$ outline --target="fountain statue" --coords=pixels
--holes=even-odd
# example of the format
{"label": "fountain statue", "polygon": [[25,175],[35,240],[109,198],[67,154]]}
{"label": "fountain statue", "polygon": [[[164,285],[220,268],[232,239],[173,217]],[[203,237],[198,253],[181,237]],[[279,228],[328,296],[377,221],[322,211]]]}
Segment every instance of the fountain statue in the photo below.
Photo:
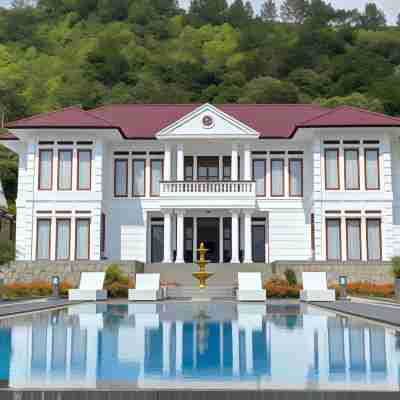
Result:
{"label": "fountain statue", "polygon": [[199,252],[199,258],[198,263],[199,267],[199,271],[192,274],[199,282],[199,288],[201,289],[206,288],[206,283],[207,279],[211,277],[214,273],[210,273],[205,270],[207,262],[205,258],[205,254],[209,250],[205,248],[204,242],[201,242],[200,247],[197,251]]}

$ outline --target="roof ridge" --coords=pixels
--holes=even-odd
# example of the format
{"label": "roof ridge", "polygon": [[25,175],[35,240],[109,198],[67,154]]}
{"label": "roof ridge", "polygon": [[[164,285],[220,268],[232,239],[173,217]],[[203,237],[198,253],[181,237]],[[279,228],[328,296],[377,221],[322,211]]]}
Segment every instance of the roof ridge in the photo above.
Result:
{"label": "roof ridge", "polygon": [[[105,104],[95,108],[86,111],[91,112],[96,111],[107,108],[116,107],[152,107],[156,106],[161,107],[177,107],[181,106],[188,107],[194,107],[203,105],[208,103],[146,103],[144,104],[138,103],[115,103],[111,104]],[[247,103],[249,104],[241,103],[209,103],[217,107],[223,106],[246,107],[267,107],[305,107],[316,108],[326,110],[326,108],[316,104],[306,103],[293,103],[289,104],[267,103]]]}
{"label": "roof ridge", "polygon": [[82,110],[79,106],[73,105],[75,106],[70,106],[55,110],[41,113],[22,118],[7,123],[7,126],[17,122],[22,122],[27,121],[41,117],[45,116],[49,116],[58,112],[65,111],[71,109],[78,109],[82,111]]}
{"label": "roof ridge", "polygon": [[396,121],[397,123],[399,119],[384,113],[380,113],[378,112],[372,111],[358,107],[352,106],[343,105],[336,108],[339,110],[342,109],[348,109],[355,110],[362,113],[376,115],[376,116],[388,118]]}

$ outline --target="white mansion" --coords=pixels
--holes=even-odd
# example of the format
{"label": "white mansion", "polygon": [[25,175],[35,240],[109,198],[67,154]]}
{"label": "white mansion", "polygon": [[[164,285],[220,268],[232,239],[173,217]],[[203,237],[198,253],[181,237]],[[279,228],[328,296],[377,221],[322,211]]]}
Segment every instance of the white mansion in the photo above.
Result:
{"label": "white mansion", "polygon": [[189,263],[194,260],[199,242],[205,241],[210,261],[235,263],[268,262],[279,260],[385,261],[400,253],[400,119],[349,107],[328,110],[314,105],[127,105],[108,105],[88,111],[73,107],[8,123],[9,133],[0,137],[0,142],[19,154],[19,179],[17,205],[16,242],[18,260],[137,260],[149,263]]}

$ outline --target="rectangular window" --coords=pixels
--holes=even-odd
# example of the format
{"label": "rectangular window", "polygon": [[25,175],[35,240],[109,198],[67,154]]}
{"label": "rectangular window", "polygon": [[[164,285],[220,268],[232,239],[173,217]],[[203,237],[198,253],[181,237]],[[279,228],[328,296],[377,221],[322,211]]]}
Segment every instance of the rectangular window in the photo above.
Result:
{"label": "rectangular window", "polygon": [[91,163],[92,154],[90,150],[78,150],[78,171],[77,186],[78,190],[91,190],[91,167],[92,161]]}
{"label": "rectangular window", "polygon": [[262,159],[254,159],[253,162],[253,180],[255,180],[256,188],[256,195],[259,196],[265,196],[266,194],[266,160]]}
{"label": "rectangular window", "polygon": [[365,181],[367,190],[378,190],[380,186],[380,181],[379,177],[380,173],[379,166],[379,149],[365,149]]}
{"label": "rectangular window", "polygon": [[70,257],[70,219],[57,219],[56,224],[56,260],[68,260]]}
{"label": "rectangular window", "polygon": [[223,180],[231,180],[231,157],[229,156],[224,156],[223,159]]}
{"label": "rectangular window", "polygon": [[357,149],[344,149],[345,171],[345,190],[360,190],[360,184],[359,161],[359,153]]}
{"label": "rectangular window", "polygon": [[143,159],[134,159],[132,162],[132,176],[133,196],[145,196],[145,160]]}
{"label": "rectangular window", "polygon": [[339,184],[339,149],[325,149],[325,185],[326,189],[331,190],[338,190],[340,185]]}
{"label": "rectangular window", "polygon": [[381,219],[366,219],[367,241],[367,259],[373,261],[381,260],[382,254],[381,231]]}
{"label": "rectangular window", "polygon": [[90,219],[76,219],[76,260],[88,260],[90,257]]}
{"label": "rectangular window", "polygon": [[361,260],[361,219],[346,219],[347,245],[347,258],[349,261],[356,260]]}
{"label": "rectangular window", "polygon": [[289,195],[295,197],[299,197],[303,196],[303,159],[289,159]]}
{"label": "rectangular window", "polygon": [[37,240],[36,255],[36,260],[46,260],[50,259],[50,254],[51,232],[51,219],[37,219],[37,235],[36,242]]}
{"label": "rectangular window", "polygon": [[59,150],[58,155],[58,190],[72,190],[72,150]]}
{"label": "rectangular window", "polygon": [[284,196],[284,160],[282,159],[271,159],[271,196]]}
{"label": "rectangular window", "polygon": [[162,181],[163,177],[163,160],[151,160],[151,195],[154,196],[159,196],[160,194],[160,182]]}
{"label": "rectangular window", "polygon": [[193,172],[193,157],[191,156],[187,156],[185,157],[184,158],[184,180],[187,181],[192,181],[194,173]]}
{"label": "rectangular window", "polygon": [[115,197],[128,197],[128,160],[124,159],[114,159],[114,193]]}
{"label": "rectangular window", "polygon": [[341,219],[326,219],[326,244],[327,260],[331,260],[340,261],[341,259]]}
{"label": "rectangular window", "polygon": [[53,150],[47,149],[45,150],[43,149],[39,151],[39,190],[52,190],[53,165]]}

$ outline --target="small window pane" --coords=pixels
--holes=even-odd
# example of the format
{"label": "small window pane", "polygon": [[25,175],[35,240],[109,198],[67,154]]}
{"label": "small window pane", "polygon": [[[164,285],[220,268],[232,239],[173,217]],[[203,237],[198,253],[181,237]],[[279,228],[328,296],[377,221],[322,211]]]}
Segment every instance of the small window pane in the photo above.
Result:
{"label": "small window pane", "polygon": [[340,223],[340,219],[326,219],[326,234],[327,260],[341,260],[341,246]]}
{"label": "small window pane", "polygon": [[284,196],[284,161],[281,159],[274,159],[272,160],[271,161],[271,195],[274,196]]}
{"label": "small window pane", "polygon": [[114,170],[115,175],[114,180],[115,180],[114,184],[115,190],[115,196],[127,196],[128,192],[127,190],[128,170],[128,161],[126,160],[115,160],[115,172]]}
{"label": "small window pane", "polygon": [[160,193],[160,182],[163,178],[163,161],[161,160],[152,160],[151,163],[151,194],[154,195],[159,195]]}
{"label": "small window pane", "polygon": [[90,243],[90,220],[86,219],[78,219],[76,222],[76,259],[89,259]]}
{"label": "small window pane", "polygon": [[347,219],[347,256],[348,260],[361,260],[361,221],[358,219]]}
{"label": "small window pane", "polygon": [[53,151],[51,150],[41,150],[39,154],[39,189],[44,190],[52,190],[52,179]]}
{"label": "small window pane", "polygon": [[345,188],[348,190],[356,190],[360,188],[359,179],[359,155],[358,150],[345,150]]}
{"label": "small window pane", "polygon": [[293,159],[289,161],[290,186],[290,195],[293,196],[302,196],[303,186],[303,163],[301,159]]}
{"label": "small window pane", "polygon": [[332,150],[325,150],[325,171],[326,189],[339,189],[339,178],[338,173],[339,169],[338,162],[338,149]]}
{"label": "small window pane", "polygon": [[229,156],[224,156],[223,159],[223,179],[226,180],[230,180],[231,178],[231,157]]}
{"label": "small window pane", "polygon": [[56,227],[57,225],[56,240],[57,245],[56,250],[56,258],[59,260],[65,260],[69,259],[70,243],[70,220],[57,220]]}
{"label": "small window pane", "polygon": [[60,150],[58,154],[58,190],[72,190],[72,150]]}
{"label": "small window pane", "polygon": [[382,249],[381,240],[381,221],[378,219],[367,219],[367,253],[368,260],[381,260],[381,247]]}
{"label": "small window pane", "polygon": [[36,259],[50,259],[50,249],[51,227],[51,221],[46,219],[47,220],[37,220],[37,254]]}
{"label": "small window pane", "polygon": [[366,188],[371,190],[375,189],[379,189],[379,151],[375,149],[365,150],[365,172]]}
{"label": "small window pane", "polygon": [[184,168],[185,166],[184,177],[185,181],[192,181],[193,179],[193,157],[185,157],[184,160]]}
{"label": "small window pane", "polygon": [[91,186],[91,150],[79,150],[78,153],[78,190],[90,190]]}
{"label": "small window pane", "polygon": [[133,195],[136,196],[144,196],[145,194],[145,161],[143,160],[133,160],[132,167],[133,165]]}
{"label": "small window pane", "polygon": [[265,183],[266,175],[265,160],[253,160],[253,179],[255,180],[256,184],[256,194],[259,196],[265,196]]}

